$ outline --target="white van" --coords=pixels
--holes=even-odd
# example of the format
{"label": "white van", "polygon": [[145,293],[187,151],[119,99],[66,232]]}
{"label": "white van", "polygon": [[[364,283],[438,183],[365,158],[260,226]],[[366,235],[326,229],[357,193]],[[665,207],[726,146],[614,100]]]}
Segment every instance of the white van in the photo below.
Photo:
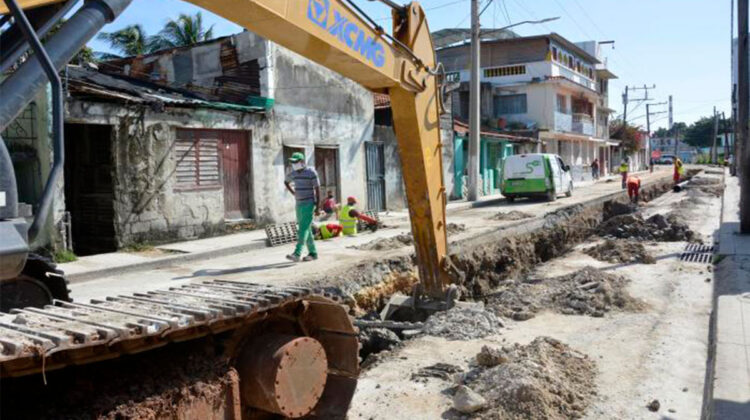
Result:
{"label": "white van", "polygon": [[569,197],[572,195],[573,185],[569,166],[565,164],[559,156],[554,154],[535,154],[508,155],[503,161],[503,166],[501,186],[501,191],[508,201],[512,202],[518,197],[533,197],[544,196],[550,201],[554,201],[561,193]]}

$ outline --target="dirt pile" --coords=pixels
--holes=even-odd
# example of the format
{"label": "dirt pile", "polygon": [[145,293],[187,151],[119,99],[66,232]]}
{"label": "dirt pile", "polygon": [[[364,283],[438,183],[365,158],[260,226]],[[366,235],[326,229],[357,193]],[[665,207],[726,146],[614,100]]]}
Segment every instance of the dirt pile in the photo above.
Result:
{"label": "dirt pile", "polygon": [[500,315],[519,321],[531,319],[539,312],[546,309],[569,315],[585,315],[600,317],[613,310],[636,311],[644,308],[644,303],[630,296],[625,287],[629,280],[619,276],[606,273],[591,267],[586,267],[568,275],[546,279],[538,279],[510,280],[501,285],[498,290],[484,297],[488,309]]}
{"label": "dirt pile", "polygon": [[[372,250],[379,251],[397,249],[406,246],[410,246],[414,244],[412,233],[405,233],[393,237],[376,239],[365,244],[349,247],[353,249],[370,251]],[[448,223],[447,230],[448,235],[450,235],[462,232],[466,230],[465,225],[462,224]]]}
{"label": "dirt pile", "polygon": [[596,374],[596,364],[589,358],[557,340],[547,337],[539,337],[527,345],[515,345],[493,350],[500,356],[494,366],[481,366],[463,375],[462,383],[482,396],[486,401],[484,408],[474,414],[479,419],[566,419],[582,417],[596,392],[594,379]]}
{"label": "dirt pile", "polygon": [[131,419],[146,419],[173,418],[178,411],[197,404],[205,404],[210,407],[222,403],[227,396],[225,392],[229,383],[237,379],[236,373],[227,359],[220,354],[211,339],[204,339],[173,345],[139,354],[127,356],[101,363],[72,367],[46,373],[47,385],[39,392],[38,382],[40,378],[36,376],[8,379],[3,377],[2,402],[0,406],[0,418]]}
{"label": "dirt pile", "polygon": [[598,260],[613,263],[631,263],[654,264],[656,261],[646,250],[643,244],[629,240],[617,240],[607,239],[605,242],[585,250],[584,253]]}
{"label": "dirt pile", "polygon": [[447,311],[438,312],[429,317],[424,324],[423,334],[443,337],[450,340],[466,340],[480,338],[499,333],[499,330],[504,326],[501,320],[493,313],[478,307],[455,307]]}
{"label": "dirt pile", "polygon": [[666,216],[659,214],[654,215],[644,220],[642,216],[638,214],[626,214],[613,217],[601,223],[597,228],[596,233],[605,238],[611,238],[632,239],[644,241],[648,240],[669,242],[680,241],[692,241],[696,238],[696,234],[674,214],[671,213]]}
{"label": "dirt pile", "polygon": [[535,217],[528,213],[523,212],[515,210],[513,210],[509,212],[502,212],[498,213],[491,217],[491,219],[501,221],[515,221]]}
{"label": "dirt pile", "polygon": [[719,197],[723,194],[724,186],[721,178],[715,177],[693,177],[689,182],[686,188],[689,190],[696,189],[706,194],[716,196],[714,197]]}

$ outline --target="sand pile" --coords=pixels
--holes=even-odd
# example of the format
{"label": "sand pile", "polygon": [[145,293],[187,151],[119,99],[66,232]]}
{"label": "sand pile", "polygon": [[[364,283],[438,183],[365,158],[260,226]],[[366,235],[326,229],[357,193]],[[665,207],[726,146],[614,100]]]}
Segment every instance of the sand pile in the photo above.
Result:
{"label": "sand pile", "polygon": [[502,321],[493,313],[485,310],[479,307],[455,307],[447,311],[438,312],[429,317],[424,324],[423,333],[430,335],[443,337],[452,340],[466,340],[486,337],[486,336],[498,333],[499,329],[503,327]]}
{"label": "sand pile", "polygon": [[641,243],[629,240],[616,240],[608,239],[602,243],[584,250],[584,253],[598,260],[613,263],[632,263],[653,264],[657,261],[649,254]]}
{"label": "sand pile", "polygon": [[546,279],[538,279],[510,280],[501,285],[496,291],[485,297],[487,307],[499,315],[522,321],[533,318],[537,313],[545,309],[571,315],[585,315],[600,317],[613,310],[636,311],[644,308],[644,303],[630,296],[625,287],[629,280],[620,276],[606,273],[591,267],[586,267],[568,275]]}
{"label": "sand pile", "polygon": [[505,221],[513,221],[525,219],[535,217],[528,213],[523,212],[515,210],[508,212],[502,212],[498,213],[490,218],[494,220]]}
{"label": "sand pile", "polygon": [[[393,237],[376,239],[365,244],[349,247],[353,249],[364,250],[374,250],[379,251],[397,249],[406,246],[410,246],[414,244],[412,233],[405,233]],[[447,230],[448,235],[450,235],[462,232],[466,230],[465,225],[462,224],[448,223]]]}
{"label": "sand pile", "polygon": [[517,344],[497,349],[485,347],[477,356],[478,367],[462,376],[461,383],[480,395],[484,402],[474,414],[477,418],[488,419],[566,419],[582,417],[596,392],[594,379],[596,374],[596,364],[589,358],[557,340],[547,337],[539,337],[526,346]]}
{"label": "sand pile", "polygon": [[606,238],[617,238],[626,239],[631,238],[637,240],[649,240],[670,242],[677,241],[692,241],[696,236],[694,232],[684,223],[680,221],[676,215],[670,213],[666,216],[659,214],[654,215],[645,220],[638,214],[627,214],[616,216],[604,221],[597,227],[596,232],[599,235]]}

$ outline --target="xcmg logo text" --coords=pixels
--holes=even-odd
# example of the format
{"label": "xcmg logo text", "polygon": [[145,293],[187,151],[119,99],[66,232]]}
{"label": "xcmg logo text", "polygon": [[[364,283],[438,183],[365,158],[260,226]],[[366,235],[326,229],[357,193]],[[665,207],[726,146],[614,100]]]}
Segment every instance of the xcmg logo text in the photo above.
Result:
{"label": "xcmg logo text", "polygon": [[349,48],[357,52],[367,60],[371,62],[377,67],[382,67],[385,61],[384,48],[382,44],[372,37],[366,35],[366,32],[355,23],[350,21],[347,17],[343,16],[335,9],[331,10],[330,4],[329,0],[309,0],[307,16],[312,22],[325,29],[332,35],[336,36],[340,42],[344,43]]}

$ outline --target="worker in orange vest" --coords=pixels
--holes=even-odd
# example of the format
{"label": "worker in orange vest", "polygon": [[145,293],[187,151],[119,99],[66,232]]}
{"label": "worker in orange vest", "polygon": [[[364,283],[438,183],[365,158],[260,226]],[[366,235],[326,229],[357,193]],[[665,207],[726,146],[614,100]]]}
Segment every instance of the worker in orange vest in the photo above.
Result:
{"label": "worker in orange vest", "polygon": [[640,188],[641,184],[641,180],[636,176],[628,176],[627,181],[627,190],[629,198],[632,203],[637,204],[639,197]]}

